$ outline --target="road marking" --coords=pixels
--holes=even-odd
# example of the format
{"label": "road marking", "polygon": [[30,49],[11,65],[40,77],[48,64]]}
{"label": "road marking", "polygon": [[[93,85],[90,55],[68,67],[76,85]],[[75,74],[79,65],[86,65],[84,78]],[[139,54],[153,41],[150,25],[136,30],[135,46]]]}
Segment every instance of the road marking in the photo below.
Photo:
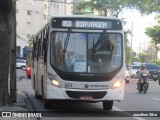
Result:
{"label": "road marking", "polygon": [[[118,108],[114,106],[113,105],[113,109],[117,111],[125,111],[123,110]],[[134,119],[139,120],[146,120],[140,117],[133,117]],[[130,114],[126,112],[125,112],[124,113],[128,115]]]}
{"label": "road marking", "polygon": [[159,100],[160,100],[159,98],[154,98],[152,99]]}

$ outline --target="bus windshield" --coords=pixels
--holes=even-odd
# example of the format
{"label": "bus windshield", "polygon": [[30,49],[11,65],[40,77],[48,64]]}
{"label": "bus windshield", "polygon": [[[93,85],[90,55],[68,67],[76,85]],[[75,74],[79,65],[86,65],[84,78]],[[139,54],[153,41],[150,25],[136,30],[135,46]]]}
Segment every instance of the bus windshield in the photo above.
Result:
{"label": "bus windshield", "polygon": [[51,33],[51,46],[50,57],[51,57],[50,61],[51,65],[60,70],[66,72],[90,73],[110,73],[120,68],[123,62],[122,34],[118,33],[101,33],[81,32],[57,32],[55,31]]}

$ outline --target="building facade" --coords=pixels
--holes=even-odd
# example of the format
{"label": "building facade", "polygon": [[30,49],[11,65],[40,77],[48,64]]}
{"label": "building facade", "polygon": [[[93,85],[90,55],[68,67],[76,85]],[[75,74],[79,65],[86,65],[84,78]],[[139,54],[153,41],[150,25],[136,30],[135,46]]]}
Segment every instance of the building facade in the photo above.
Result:
{"label": "building facade", "polygon": [[25,51],[26,51],[25,47],[30,45],[29,44],[28,41],[30,40],[32,36],[36,34],[44,25],[48,20],[51,16],[56,15],[71,15],[72,13],[72,0],[44,0],[40,1],[32,0],[17,0],[16,3],[16,14],[17,34],[17,39],[16,37],[17,43],[17,48],[16,55],[17,53],[17,58],[24,58],[25,56]]}

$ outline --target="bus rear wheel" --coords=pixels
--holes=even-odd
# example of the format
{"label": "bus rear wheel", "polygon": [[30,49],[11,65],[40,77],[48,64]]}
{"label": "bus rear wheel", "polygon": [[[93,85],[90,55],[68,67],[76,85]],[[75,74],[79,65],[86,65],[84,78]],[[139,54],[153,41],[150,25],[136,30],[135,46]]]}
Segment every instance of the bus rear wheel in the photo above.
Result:
{"label": "bus rear wheel", "polygon": [[103,101],[103,109],[106,110],[112,110],[113,105],[113,101]]}

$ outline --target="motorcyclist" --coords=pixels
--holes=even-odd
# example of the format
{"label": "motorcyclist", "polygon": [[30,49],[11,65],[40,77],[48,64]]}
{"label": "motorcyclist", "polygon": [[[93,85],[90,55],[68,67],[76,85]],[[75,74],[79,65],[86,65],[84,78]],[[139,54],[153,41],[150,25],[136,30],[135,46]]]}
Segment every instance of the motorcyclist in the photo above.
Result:
{"label": "motorcyclist", "polygon": [[[146,82],[149,75],[149,73],[145,66],[142,64],[139,70],[140,71],[137,71],[138,80],[137,85],[139,86],[141,81],[140,80],[142,79]],[[146,74],[146,76],[142,75],[145,74]],[[148,86],[147,85],[147,87],[148,87]]]}

